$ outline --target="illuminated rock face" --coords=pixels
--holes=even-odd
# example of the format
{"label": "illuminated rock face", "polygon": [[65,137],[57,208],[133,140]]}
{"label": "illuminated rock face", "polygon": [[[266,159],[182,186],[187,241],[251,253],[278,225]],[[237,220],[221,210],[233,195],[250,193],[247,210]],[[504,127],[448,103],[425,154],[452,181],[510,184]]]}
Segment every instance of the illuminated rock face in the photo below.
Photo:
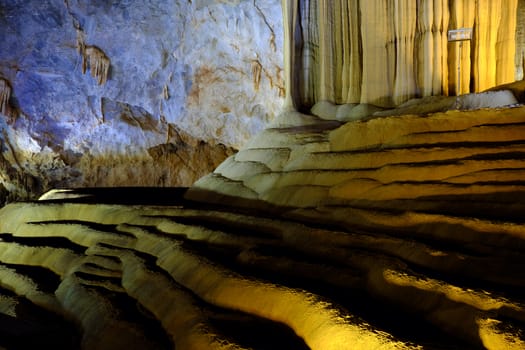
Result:
{"label": "illuminated rock face", "polygon": [[[346,253],[346,261],[360,261],[365,272],[362,288],[370,295],[426,321],[449,334],[446,339],[460,338],[475,346],[496,349],[504,348],[521,349],[525,344],[522,334],[525,310],[521,305],[515,315],[507,319],[507,308],[502,306],[485,308],[485,302],[474,301],[479,295],[506,295],[520,305],[525,286],[525,279],[519,271],[525,262],[521,256],[525,245],[525,228],[521,218],[525,203],[525,188],[521,180],[525,175],[523,140],[524,107],[468,111],[452,111],[424,116],[406,115],[340,124],[290,112],[287,119],[289,124],[274,125],[252,140],[248,145],[190,188],[187,198],[270,212],[319,228],[324,243],[294,237],[294,245],[321,246],[326,254]],[[325,233],[324,228],[334,226],[344,231],[338,245],[335,238]],[[367,252],[361,254],[354,244],[343,243],[353,235]],[[376,255],[377,249],[388,254],[389,258]],[[402,313],[395,318],[401,323],[405,322]],[[343,292],[346,301],[354,294]],[[385,237],[394,240],[386,244]],[[371,266],[377,262],[378,270]]]}
{"label": "illuminated rock face", "polygon": [[[64,186],[180,185],[187,186],[219,164],[233,149],[237,149],[265,126],[281,108],[283,91],[281,8],[279,1],[150,1],[146,3],[123,1],[89,1],[36,0],[32,1],[5,1],[0,4],[0,129],[1,155],[0,186],[12,199],[32,197],[51,187]],[[177,133],[183,136],[184,142],[172,141]],[[0,204],[4,201],[5,192],[0,191]]]}
{"label": "illuminated rock face", "polygon": [[[522,216],[525,205],[524,107],[440,113],[428,116],[404,115],[341,124],[289,111],[287,126],[275,124],[187,191],[170,189],[120,189],[52,191],[33,203],[10,204],[0,210],[0,312],[17,321],[32,320],[19,338],[0,337],[0,346],[9,347],[11,341],[31,339],[46,324],[74,329],[64,341],[85,348],[127,349],[131,347],[177,349],[420,349],[524,349],[525,233]],[[14,333],[13,326],[4,326],[3,333]],[[43,338],[47,345],[56,347],[53,339]]]}
{"label": "illuminated rock face", "polygon": [[[382,1],[378,0],[368,1],[347,0],[341,1],[306,0],[287,2],[290,9],[286,21],[292,21],[296,17],[296,24],[290,26],[293,40],[289,54],[293,57],[293,75],[296,75],[293,96],[298,107],[310,107],[316,102],[326,100],[337,104],[354,103],[372,104],[383,107],[392,107],[415,97],[479,92],[494,86],[514,81],[516,77],[515,58],[515,40],[518,0],[484,1],[464,1],[432,0],[414,1],[402,0]],[[446,38],[449,29],[474,28],[473,41],[449,43]],[[457,70],[458,62],[461,67],[459,81]]]}
{"label": "illuminated rock face", "polygon": [[[395,109],[380,111],[370,104],[336,106],[327,100],[313,109],[324,119],[294,111],[298,91],[297,57],[286,56],[286,110],[258,136],[189,189],[86,189],[50,191],[35,202],[10,204],[0,209],[0,344],[1,348],[168,349],[469,349],[525,349],[525,277],[525,229],[522,218],[525,205],[525,107],[512,104],[525,101],[524,82],[518,82],[489,93],[411,100]],[[92,107],[101,112],[98,123],[106,128],[88,149],[100,153],[109,144],[129,158],[107,158],[117,172],[97,174],[100,179],[125,174],[125,180],[133,176],[135,166],[128,138],[139,143],[158,168],[139,158],[143,168],[151,168],[140,180],[170,178],[174,163],[192,158],[192,162],[211,161],[231,152],[224,146],[200,152],[200,147],[211,147],[140,106],[101,97]],[[431,10],[430,2],[419,1],[420,8],[394,0],[386,10],[380,1],[360,2],[360,13],[372,21],[372,10],[381,15],[391,10],[409,20],[391,17],[389,23],[378,23],[396,31],[369,35],[368,49],[396,61],[418,45],[430,48],[441,43],[428,33],[432,22],[444,19]],[[3,169],[15,172],[40,150],[51,172],[55,163],[81,156],[71,153],[53,159],[55,139],[65,137],[60,133],[47,135],[22,115],[5,122],[7,138],[36,151],[26,156],[11,144],[0,160]],[[421,83],[429,94],[444,88],[443,81],[390,62],[387,72],[400,81],[388,86],[393,95],[380,98],[403,101]],[[104,74],[107,61],[114,65],[114,54],[87,39],[89,67],[100,89],[110,86],[113,76]],[[329,73],[340,69],[330,64],[317,77],[324,97],[333,95],[334,86],[350,86],[350,81],[333,81]],[[259,60],[249,61],[252,89],[262,88],[264,66]],[[296,26],[294,1],[284,3],[285,33],[289,38]],[[360,114],[367,119],[342,123],[330,116]],[[364,70],[350,79],[372,82],[377,72]],[[425,53],[416,60],[439,69],[442,64]],[[221,82],[206,69],[196,82]],[[386,48],[377,45],[393,35],[403,42]],[[333,16],[328,1],[319,1],[322,17]],[[98,171],[97,158],[81,157],[80,161]],[[163,143],[146,143],[149,135],[165,135]],[[414,43],[414,30],[426,33],[422,42]],[[15,92],[8,83],[2,89],[2,97]],[[42,130],[57,120],[41,118]],[[197,12],[208,2],[191,1]],[[227,6],[248,4],[241,1],[223,1]],[[331,35],[324,26],[318,30],[323,38]],[[20,126],[31,125],[27,138]],[[293,46],[288,40],[284,50],[289,54]],[[38,142],[32,143],[32,134],[39,134]],[[326,41],[320,51],[331,49]],[[357,59],[356,51],[344,52]],[[125,126],[125,134],[114,132]]]}

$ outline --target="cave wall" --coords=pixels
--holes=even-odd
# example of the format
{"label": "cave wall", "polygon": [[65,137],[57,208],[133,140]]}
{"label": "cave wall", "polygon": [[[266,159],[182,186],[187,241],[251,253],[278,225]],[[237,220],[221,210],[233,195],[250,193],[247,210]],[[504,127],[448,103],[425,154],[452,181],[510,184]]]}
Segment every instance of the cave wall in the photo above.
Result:
{"label": "cave wall", "polygon": [[[321,100],[339,104],[360,103],[386,107],[396,106],[412,98],[436,95],[452,95],[483,91],[494,86],[514,81],[519,75],[515,66],[517,11],[518,0],[428,0],[410,1],[406,0],[370,1],[348,0],[327,1],[323,0],[299,0],[289,2],[290,9],[287,21],[295,19],[290,36],[293,40],[289,54],[293,56],[293,75],[297,75],[294,95],[296,106],[308,108]],[[447,42],[448,29],[473,28],[472,41],[456,42]],[[457,71],[458,63],[461,67],[460,76]]]}
{"label": "cave wall", "polygon": [[111,1],[51,0],[12,1],[0,0],[0,29],[3,34],[0,44],[0,139],[1,145],[0,200],[32,197],[52,187],[145,185],[152,186],[187,186],[217,166],[221,161],[255,134],[280,110],[283,98],[281,6],[279,1],[211,1],[155,0],[144,2],[120,0]]}

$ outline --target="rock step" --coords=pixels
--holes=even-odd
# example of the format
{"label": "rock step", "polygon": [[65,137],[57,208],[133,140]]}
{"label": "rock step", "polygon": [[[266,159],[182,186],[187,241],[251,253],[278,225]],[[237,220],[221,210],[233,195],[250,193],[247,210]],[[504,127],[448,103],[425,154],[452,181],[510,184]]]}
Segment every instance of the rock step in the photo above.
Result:
{"label": "rock step", "polygon": [[[84,347],[106,344],[119,348],[139,344],[153,348],[186,348],[259,347],[241,333],[257,335],[263,329],[278,332],[270,347],[325,349],[324,336],[332,334],[330,346],[340,348],[366,340],[372,348],[379,342],[389,348],[410,348],[415,344],[430,347],[445,343],[450,347],[463,348],[482,345],[489,339],[505,337],[522,346],[519,330],[525,322],[523,279],[516,278],[525,264],[511,226],[472,223],[472,235],[444,236],[438,227],[435,233],[409,229],[414,222],[427,229],[434,227],[440,217],[402,217],[366,210],[319,212],[317,223],[306,224],[295,221],[302,215],[315,221],[315,212],[288,211],[291,221],[259,211],[241,213],[224,206],[208,206],[205,210],[188,202],[188,206],[91,204],[55,200],[8,205],[0,211],[0,229],[11,242],[1,241],[0,261],[21,266],[41,266],[61,276],[56,291],[58,314],[66,315],[82,325],[82,343]],[[343,221],[347,229],[323,228],[316,225],[324,222],[341,223],[346,216],[354,220]],[[22,240],[29,242],[34,238],[42,246],[48,238],[51,246],[35,250],[29,245],[21,246]],[[469,228],[469,220],[441,218],[450,225]],[[88,248],[78,253],[61,247],[81,242]],[[509,237],[500,240],[489,237],[507,234],[498,232],[502,227],[507,229]],[[47,253],[47,260],[37,253],[42,250]],[[504,328],[492,327],[496,323],[505,324]],[[89,237],[80,239],[78,231]],[[12,255],[13,248],[22,254]],[[0,274],[0,282],[7,278]]]}
{"label": "rock step", "polygon": [[443,113],[437,113],[428,117],[424,117],[412,115],[374,119],[366,122],[358,122],[348,123],[330,133],[331,151],[341,151],[360,150],[378,147],[406,147],[414,145],[426,144],[426,145],[461,142],[465,143],[492,142],[510,142],[523,141],[524,137],[525,121],[524,107],[493,110],[491,109],[472,111],[450,111]]}
{"label": "rock step", "polygon": [[241,150],[237,153],[234,156],[235,161],[239,162],[248,161],[255,161],[263,164],[267,166],[270,170],[275,171],[281,170],[288,161],[290,156],[291,150],[288,148],[259,148],[257,149],[254,148],[250,149],[245,149]]}
{"label": "rock step", "polygon": [[342,170],[377,169],[385,166],[398,164],[405,165],[413,164],[422,166],[436,164],[452,164],[464,161],[477,160],[481,161],[498,160],[523,160],[525,156],[525,142],[509,143],[504,144],[482,143],[471,144],[461,143],[434,145],[419,145],[414,147],[398,148],[381,148],[356,151],[322,152],[304,153],[288,162],[281,170],[288,171],[313,169],[324,170]]}

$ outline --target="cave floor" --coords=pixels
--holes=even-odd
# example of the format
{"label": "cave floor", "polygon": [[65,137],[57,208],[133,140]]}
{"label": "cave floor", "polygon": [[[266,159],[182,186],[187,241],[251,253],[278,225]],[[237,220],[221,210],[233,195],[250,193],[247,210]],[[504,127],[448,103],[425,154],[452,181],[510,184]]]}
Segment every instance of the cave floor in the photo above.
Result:
{"label": "cave floor", "polygon": [[65,348],[207,349],[212,348],[293,349],[384,349],[422,348],[431,349],[521,348],[525,326],[523,269],[525,265],[523,246],[510,239],[508,247],[492,247],[490,241],[471,246],[452,240],[425,239],[411,235],[301,221],[279,215],[279,210],[241,209],[219,204],[204,204],[184,199],[185,188],[101,188],[59,191],[40,201],[11,204],[0,210],[0,346],[8,349],[33,348],[36,339],[46,347]]}

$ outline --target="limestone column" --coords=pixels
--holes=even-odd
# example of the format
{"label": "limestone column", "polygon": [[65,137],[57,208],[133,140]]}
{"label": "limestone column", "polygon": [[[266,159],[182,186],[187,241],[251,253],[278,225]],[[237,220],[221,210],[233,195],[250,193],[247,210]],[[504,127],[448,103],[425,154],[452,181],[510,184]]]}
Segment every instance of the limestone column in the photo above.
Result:
{"label": "limestone column", "polygon": [[284,57],[285,90],[285,95],[284,110],[291,110],[296,109],[297,106],[294,100],[294,94],[296,93],[294,85],[295,76],[294,72],[295,62],[295,41],[296,29],[298,18],[298,0],[282,0],[283,19],[284,39],[284,47],[283,51]]}
{"label": "limestone column", "polygon": [[474,90],[477,92],[487,89],[496,85],[496,45],[498,37],[498,27],[501,21],[502,7],[502,0],[478,0],[476,11],[475,25],[475,46],[474,75]]}
{"label": "limestone column", "polygon": [[502,0],[502,13],[501,20],[498,31],[496,46],[496,85],[506,84],[515,81],[515,70],[514,66],[516,47],[516,36],[517,16],[518,0]]}
{"label": "limestone column", "polygon": [[345,12],[347,15],[342,17],[347,21],[344,26],[345,30],[344,43],[345,53],[344,57],[345,61],[343,69],[343,93],[346,92],[346,98],[344,103],[359,103],[361,94],[362,72],[360,26],[359,0],[343,0],[347,5]]}
{"label": "limestone column", "polygon": [[448,95],[448,41],[447,34],[449,22],[449,15],[450,17],[448,0],[434,0],[434,24],[433,28],[434,36],[434,65],[433,88],[433,95]]}
{"label": "limestone column", "polygon": [[387,65],[386,69],[387,71],[386,82],[388,85],[388,89],[391,93],[388,103],[394,106],[393,99],[392,99],[395,83],[396,76],[397,54],[395,27],[395,0],[385,0],[386,9],[387,17],[383,20],[385,21],[386,47],[386,57]]}
{"label": "limestone column", "polygon": [[[416,1],[395,0],[394,5],[395,13],[394,18],[394,22],[396,41],[396,72],[393,96],[394,105],[398,105],[416,96],[416,87],[414,74],[415,70],[414,53],[414,43],[416,27],[417,11]],[[429,76],[431,75],[430,66],[429,68]],[[427,51],[431,52],[430,46]]]}
{"label": "limestone column", "polygon": [[417,7],[417,27],[416,46],[418,60],[416,65],[418,90],[422,96],[440,95],[447,92],[447,77],[448,72],[447,63],[447,38],[446,33],[448,29],[448,0],[418,0]]}
{"label": "limestone column", "polygon": [[388,69],[390,63],[387,51],[388,38],[391,32],[388,20],[389,19],[387,9],[388,1],[382,0],[371,0],[367,1],[360,1],[361,23],[361,28],[363,64],[362,81],[360,102],[365,103],[374,104],[380,106],[388,107],[392,106],[392,91],[390,83],[387,78],[390,76]]}
{"label": "limestone column", "polygon": [[303,107],[311,107],[319,98],[318,84],[319,80],[319,59],[318,61],[319,45],[318,14],[318,0],[303,0],[299,2],[300,26],[301,32],[295,36],[300,37],[301,43],[300,58],[297,64],[301,65],[296,70],[299,76],[299,89],[298,94],[300,97],[298,103]]}
{"label": "limestone column", "polygon": [[[462,94],[470,92],[471,62],[471,41],[464,41],[462,42],[452,42],[448,44],[448,66],[449,92],[452,94]],[[450,5],[450,22],[449,29],[468,28],[473,28],[474,24],[476,9],[476,0],[451,0]],[[458,81],[458,71],[456,70],[459,62],[461,69],[461,75]],[[458,58],[459,51],[462,55]],[[457,90],[460,83],[460,91]],[[459,49],[461,45],[461,50]]]}
{"label": "limestone column", "polygon": [[436,27],[434,23],[434,0],[420,0],[418,3],[418,17],[417,15],[418,32],[417,53],[418,51],[417,74],[417,80],[420,92],[422,96],[429,96],[433,94],[434,90],[434,76],[439,73],[438,66],[435,65],[434,52],[436,48],[434,37],[436,31]]}
{"label": "limestone column", "polygon": [[517,8],[516,13],[516,24],[515,51],[515,79],[520,80],[524,79],[525,61],[525,0],[518,0]]}
{"label": "limestone column", "polygon": [[319,99],[335,102],[335,97],[334,93],[335,85],[334,74],[336,60],[334,59],[335,51],[333,45],[333,37],[335,32],[342,28],[337,28],[334,22],[333,9],[334,4],[333,4],[332,0],[318,0],[319,8],[318,22],[319,36],[319,50],[318,54],[319,62]]}

